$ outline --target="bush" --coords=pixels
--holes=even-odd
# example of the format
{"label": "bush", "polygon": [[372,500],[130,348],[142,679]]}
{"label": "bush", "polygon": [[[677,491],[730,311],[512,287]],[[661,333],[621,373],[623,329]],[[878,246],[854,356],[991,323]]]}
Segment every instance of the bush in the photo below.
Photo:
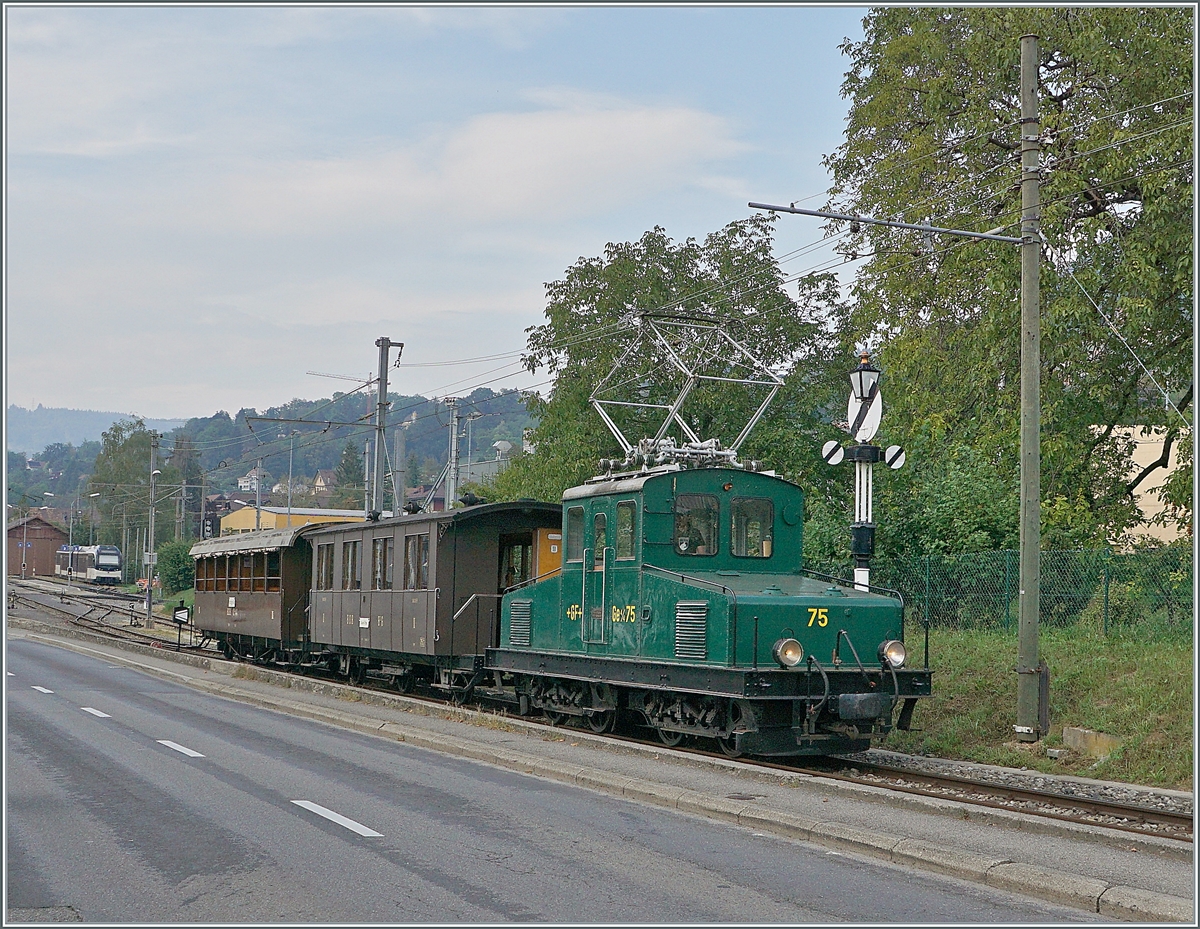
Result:
{"label": "bush", "polygon": [[187,541],[177,541],[161,545],[158,549],[158,557],[157,572],[163,584],[164,596],[170,596],[180,591],[194,587],[195,563],[189,553],[192,543]]}

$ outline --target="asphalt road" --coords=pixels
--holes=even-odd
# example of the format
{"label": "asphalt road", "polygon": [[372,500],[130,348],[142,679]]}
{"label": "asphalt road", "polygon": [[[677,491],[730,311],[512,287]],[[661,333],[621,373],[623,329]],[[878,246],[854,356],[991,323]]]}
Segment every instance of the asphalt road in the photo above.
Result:
{"label": "asphalt road", "polygon": [[77,917],[87,921],[190,922],[794,922],[1037,923],[1096,920],[1084,913],[972,885],[610,797],[222,700],[86,656],[28,641],[7,642],[7,903],[10,922]]}

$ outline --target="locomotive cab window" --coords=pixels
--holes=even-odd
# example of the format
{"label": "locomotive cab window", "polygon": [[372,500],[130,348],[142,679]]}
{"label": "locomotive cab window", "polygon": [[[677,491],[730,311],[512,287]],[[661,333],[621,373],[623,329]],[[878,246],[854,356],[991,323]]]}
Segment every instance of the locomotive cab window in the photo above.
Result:
{"label": "locomotive cab window", "polygon": [[615,557],[619,560],[627,560],[635,558],[636,507],[636,503],[632,501],[625,501],[617,504],[616,522]]}
{"label": "locomotive cab window", "polygon": [[675,521],[674,546],[677,553],[683,555],[716,555],[719,549],[719,501],[715,495],[701,494],[678,494],[675,500]]}
{"label": "locomotive cab window", "polygon": [[732,519],[731,543],[732,553],[735,557],[769,558],[773,550],[773,504],[771,500],[764,498],[735,497],[732,501],[731,507]]}
{"label": "locomotive cab window", "polygon": [[570,507],[568,511],[566,549],[566,561],[571,562],[579,562],[583,560],[584,511],[582,507]]}

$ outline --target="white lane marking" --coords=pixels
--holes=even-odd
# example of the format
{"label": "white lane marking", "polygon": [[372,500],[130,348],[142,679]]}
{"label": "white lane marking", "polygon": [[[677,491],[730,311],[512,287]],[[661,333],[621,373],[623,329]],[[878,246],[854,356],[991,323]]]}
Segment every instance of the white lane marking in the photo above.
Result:
{"label": "white lane marking", "polygon": [[169,740],[157,740],[158,743],[191,757],[201,758],[206,756],[191,749]]}
{"label": "white lane marking", "polygon": [[310,801],[304,800],[292,800],[293,803],[365,837],[381,837],[383,835],[361,824]]}
{"label": "white lane marking", "polygon": [[94,708],[85,706],[80,709],[99,718],[111,718],[110,714],[105,713]]}
{"label": "white lane marking", "polygon": [[54,691],[44,687],[37,685],[32,685],[32,689],[34,689],[45,694],[53,694]]}
{"label": "white lane marking", "polygon": [[7,674],[7,676],[15,676],[13,672],[6,672]]}

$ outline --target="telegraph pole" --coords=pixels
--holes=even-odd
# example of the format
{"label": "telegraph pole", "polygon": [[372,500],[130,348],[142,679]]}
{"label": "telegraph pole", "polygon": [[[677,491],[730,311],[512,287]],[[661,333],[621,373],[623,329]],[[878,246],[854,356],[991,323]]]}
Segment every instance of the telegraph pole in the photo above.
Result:
{"label": "telegraph pole", "polygon": [[1042,735],[1048,714],[1043,702],[1041,679],[1047,673],[1039,660],[1040,571],[1040,254],[1040,127],[1038,99],[1038,38],[1033,35],[1021,36],[1020,120],[1021,158],[1021,376],[1019,614],[1017,723],[1014,728],[1019,741],[1037,741]]}
{"label": "telegraph pole", "polygon": [[447,397],[443,399],[449,409],[450,417],[449,451],[446,482],[446,496],[444,509],[448,510],[452,508],[457,491],[458,477],[458,397]]}
{"label": "telegraph pole", "polygon": [[156,564],[156,555],[154,542],[155,534],[155,513],[156,477],[159,473],[156,462],[159,439],[158,433],[151,433],[150,490],[150,503],[148,517],[148,528],[146,540],[146,553],[145,557],[147,570],[146,613],[145,626],[147,630],[154,628],[153,611],[153,582]]}
{"label": "telegraph pole", "polygon": [[399,348],[402,354],[403,343],[393,342],[387,337],[380,337],[375,343],[379,350],[378,389],[375,427],[376,433],[374,451],[374,460],[371,503],[369,509],[374,512],[382,512],[385,483],[386,426],[389,349],[393,347]]}
{"label": "telegraph pole", "polygon": [[393,473],[393,494],[394,498],[393,515],[402,515],[406,502],[407,486],[406,463],[405,459],[406,451],[406,423],[400,423],[395,432],[395,463]]}
{"label": "telegraph pole", "polygon": [[[754,202],[747,204],[752,208],[943,235],[1016,244],[1021,248],[1021,283],[1020,516],[1018,672],[1017,724],[1013,727],[1019,740],[1033,742],[1047,733],[1049,722],[1049,669],[1039,658],[1040,569],[1040,275],[1041,245],[1040,218],[1040,122],[1038,111],[1038,37],[1021,36],[1020,115],[1021,188],[1022,202],[1020,238],[1001,234],[1004,227],[982,232],[908,223],[865,216]],[[832,454],[835,443],[826,443],[826,454]]]}

